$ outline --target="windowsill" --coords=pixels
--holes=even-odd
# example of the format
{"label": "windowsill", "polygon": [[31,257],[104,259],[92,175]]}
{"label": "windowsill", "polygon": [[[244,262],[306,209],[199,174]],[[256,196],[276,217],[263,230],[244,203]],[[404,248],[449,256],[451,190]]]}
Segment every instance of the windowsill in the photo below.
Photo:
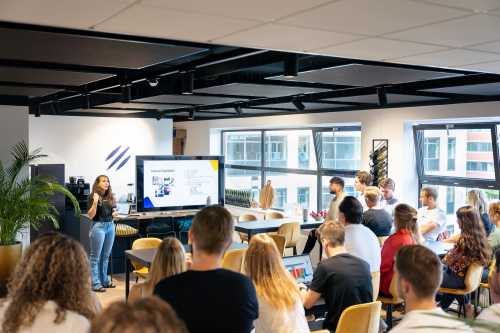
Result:
{"label": "windowsill", "polygon": [[[256,216],[259,220],[263,220],[265,214],[273,212],[278,212],[283,214],[283,211],[273,209],[269,209],[265,210],[259,207],[260,208],[248,208],[230,205],[225,205],[226,209],[230,211],[232,215],[236,217],[240,215],[247,214],[251,214]],[[292,217],[290,216],[285,216],[288,217]]]}

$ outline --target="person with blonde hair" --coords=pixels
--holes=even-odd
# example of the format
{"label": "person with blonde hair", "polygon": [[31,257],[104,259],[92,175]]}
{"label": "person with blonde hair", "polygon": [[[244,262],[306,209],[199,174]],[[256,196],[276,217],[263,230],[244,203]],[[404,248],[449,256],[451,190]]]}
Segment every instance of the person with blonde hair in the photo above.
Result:
{"label": "person with blonde hair", "polygon": [[89,319],[93,318],[96,314],[95,295],[90,292],[90,273],[88,255],[80,244],[68,236],[55,232],[49,232],[41,236],[27,248],[11,274],[8,285],[8,295],[0,304],[0,325],[2,333],[32,332],[45,333],[65,333],[69,332],[78,333],[86,333],[90,327]]}
{"label": "person with blonde hair", "polygon": [[90,333],[134,333],[138,332],[153,333],[188,333],[185,325],[179,318],[170,305],[156,296],[150,296],[135,302],[125,302],[121,301],[113,303],[100,315],[92,320]]}
{"label": "person with blonde hair", "polygon": [[152,295],[155,287],[157,283],[166,278],[186,271],[188,267],[188,260],[184,248],[178,239],[171,237],[167,237],[156,248],[147,279],[143,284],[135,284],[132,289],[129,295],[129,301],[131,302]]}
{"label": "person with blonde hair", "polygon": [[365,202],[369,209],[363,212],[363,219],[362,223],[372,231],[378,237],[389,236],[393,223],[392,217],[387,211],[383,209],[379,206],[380,200],[382,195],[380,189],[376,187],[371,186],[366,188],[365,193]]}
{"label": "person with blonde hair", "polygon": [[302,303],[299,287],[291,275],[284,266],[276,245],[272,238],[265,234],[259,234],[251,238],[245,257],[245,271],[247,276],[251,278],[255,286],[258,300],[259,310],[260,317],[254,321],[255,333],[295,333],[310,332]]}
{"label": "person with blonde hair", "polygon": [[394,257],[397,251],[404,245],[423,245],[423,238],[417,220],[417,210],[406,204],[398,204],[394,211],[394,217],[395,233],[388,237],[385,242],[381,252],[380,285],[380,292],[387,296],[391,296],[389,289],[394,273]]}

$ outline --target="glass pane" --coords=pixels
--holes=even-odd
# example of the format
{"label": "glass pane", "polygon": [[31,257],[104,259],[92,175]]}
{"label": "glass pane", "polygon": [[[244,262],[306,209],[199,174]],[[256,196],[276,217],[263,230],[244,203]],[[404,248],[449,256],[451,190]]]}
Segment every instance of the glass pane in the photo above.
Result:
{"label": "glass pane", "polygon": [[359,170],[361,155],[361,131],[351,131],[347,132],[335,132],[335,137],[332,132],[325,132],[319,133],[321,145],[322,159],[322,168],[327,169]]}
{"label": "glass pane", "polygon": [[431,175],[468,178],[491,179],[495,179],[491,138],[490,129],[471,130],[463,129],[450,129],[448,134],[446,129],[441,130],[423,130],[423,159],[424,175]]}
{"label": "glass pane", "polygon": [[[330,203],[334,196],[333,194],[330,194],[329,187],[330,181],[333,176],[322,176],[322,185],[321,183],[322,188],[321,211],[325,210],[328,211],[330,206]],[[354,186],[354,178],[343,178],[345,183],[344,187],[344,191],[350,196],[354,196],[357,198],[361,192],[356,192]]]}
{"label": "glass pane", "polygon": [[265,144],[265,166],[269,167],[299,169],[316,170],[317,166],[311,130],[284,130],[282,131],[266,131]]}
{"label": "glass pane", "polygon": [[274,203],[272,207],[276,209],[284,209],[284,203],[300,203],[311,211],[317,211],[317,177],[314,175],[308,175],[288,173],[280,173],[266,172],[266,177],[265,181],[271,180],[271,185],[274,189],[275,195]]}
{"label": "glass pane", "polygon": [[226,157],[226,163],[229,164],[242,165],[257,166],[261,166],[261,131],[256,131],[252,132],[248,131],[249,132],[228,132],[224,133],[224,152],[223,152]]}
{"label": "glass pane", "polygon": [[225,190],[239,190],[252,191],[252,195],[254,195],[256,201],[258,202],[261,186],[261,171],[245,170],[226,168],[225,171]]}

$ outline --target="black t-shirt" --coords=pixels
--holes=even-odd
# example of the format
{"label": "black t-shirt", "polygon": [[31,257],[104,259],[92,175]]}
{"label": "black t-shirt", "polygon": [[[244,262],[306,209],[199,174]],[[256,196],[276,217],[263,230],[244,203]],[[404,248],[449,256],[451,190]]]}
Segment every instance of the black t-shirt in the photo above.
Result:
{"label": "black t-shirt", "polygon": [[217,269],[208,271],[189,271],[169,277],[159,282],[154,289],[154,294],[159,296],[173,307],[178,315],[185,323],[190,333],[204,333],[208,332],[227,333],[247,333],[251,332],[254,320],[258,318],[258,303],[255,288],[251,279],[242,274],[223,269]]}
{"label": "black t-shirt", "polygon": [[[92,219],[92,221],[101,222],[109,222],[113,221],[113,215],[112,217],[113,209],[114,207],[109,207],[109,206],[106,199],[102,199],[102,204],[100,207],[97,203],[96,211],[96,215]],[[87,197],[87,205],[89,211],[93,204],[93,196],[91,195]]]}
{"label": "black t-shirt", "polygon": [[347,308],[354,305],[373,302],[373,290],[372,281],[369,264],[365,261],[346,253],[336,255],[326,260],[320,261],[314,273],[312,282],[310,287],[312,291],[322,294],[326,304],[328,311],[326,318],[323,324],[323,328],[332,331],[336,330],[342,312]]}
{"label": "black t-shirt", "polygon": [[374,232],[377,237],[388,236],[390,235],[390,231],[392,227],[393,221],[391,215],[384,209],[369,209],[363,213],[363,219],[362,223],[367,227]]}
{"label": "black t-shirt", "polygon": [[480,216],[484,226],[485,227],[486,235],[489,236],[492,230],[496,229],[496,226],[491,222],[490,222],[488,214],[483,214]]}

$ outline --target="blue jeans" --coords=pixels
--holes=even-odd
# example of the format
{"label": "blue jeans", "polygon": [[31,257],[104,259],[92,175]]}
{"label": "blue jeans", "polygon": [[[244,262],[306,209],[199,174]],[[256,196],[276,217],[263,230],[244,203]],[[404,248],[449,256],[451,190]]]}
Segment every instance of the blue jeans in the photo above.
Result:
{"label": "blue jeans", "polygon": [[89,234],[91,250],[90,259],[91,283],[91,289],[94,290],[106,286],[110,284],[107,274],[108,263],[115,236],[114,222],[96,222],[92,221]]}
{"label": "blue jeans", "polygon": [[[461,289],[465,289],[466,287],[464,280],[465,280],[465,276],[463,277],[459,276],[458,274],[454,272],[448,267],[443,273],[443,280],[441,286],[442,288]],[[447,293],[441,303],[444,310],[448,309],[449,307],[458,296],[451,294]],[[469,299],[465,295],[465,304],[469,303]]]}

